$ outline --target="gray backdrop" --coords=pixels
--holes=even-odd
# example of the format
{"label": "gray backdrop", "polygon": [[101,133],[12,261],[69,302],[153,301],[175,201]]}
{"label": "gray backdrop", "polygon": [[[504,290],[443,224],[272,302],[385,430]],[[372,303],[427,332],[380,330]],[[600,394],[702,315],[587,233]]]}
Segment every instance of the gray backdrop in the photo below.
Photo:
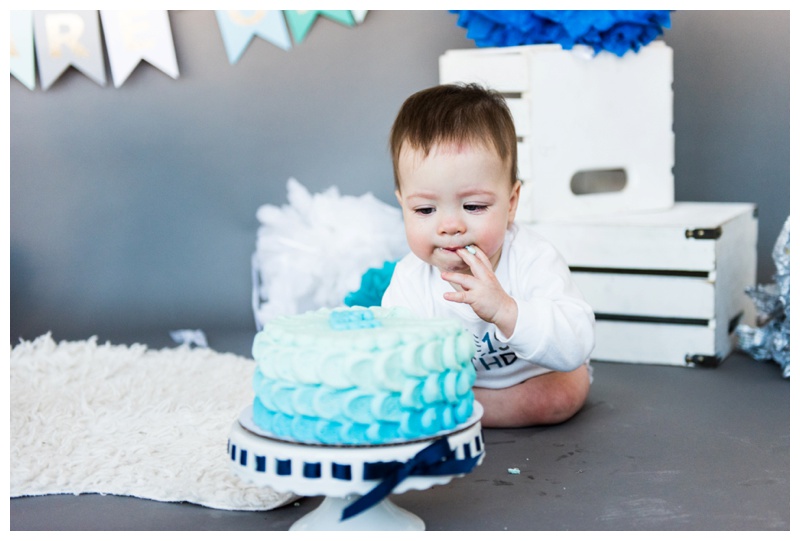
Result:
{"label": "gray backdrop", "polygon": [[[363,25],[350,29],[328,20],[318,20],[305,41],[288,52],[256,38],[235,66],[228,62],[214,14],[210,11],[173,11],[170,16],[180,73],[177,81],[143,62],[121,88],[101,87],[71,68],[47,91],[30,91],[12,77],[10,85],[10,336],[12,344],[51,331],[57,340],[98,337],[102,340],[129,341],[179,328],[202,328],[208,333],[255,328],[251,309],[250,256],[254,249],[258,224],[254,213],[261,204],[285,204],[287,178],[294,177],[314,192],[336,184],[344,195],[371,193],[393,205],[391,164],[385,141],[397,108],[410,93],[438,83],[438,57],[448,49],[474,47],[452,14],[442,11],[371,11]],[[754,201],[760,208],[758,281],[770,281],[775,270],[769,253],[789,212],[789,12],[675,12],[664,39],[674,50],[675,176],[677,201]]]}

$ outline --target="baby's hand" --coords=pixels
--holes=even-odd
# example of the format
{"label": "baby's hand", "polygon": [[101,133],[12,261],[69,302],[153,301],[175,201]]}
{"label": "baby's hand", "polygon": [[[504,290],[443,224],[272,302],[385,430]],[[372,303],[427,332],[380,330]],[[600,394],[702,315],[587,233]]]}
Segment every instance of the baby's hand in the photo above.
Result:
{"label": "baby's hand", "polygon": [[490,261],[483,251],[473,245],[467,248],[461,248],[456,252],[470,268],[471,275],[452,272],[442,272],[441,277],[455,286],[460,291],[448,292],[444,294],[444,298],[449,301],[469,304],[477,315],[485,321],[495,324],[505,336],[511,336],[516,325],[517,315],[517,304],[504,290],[497,279]]}

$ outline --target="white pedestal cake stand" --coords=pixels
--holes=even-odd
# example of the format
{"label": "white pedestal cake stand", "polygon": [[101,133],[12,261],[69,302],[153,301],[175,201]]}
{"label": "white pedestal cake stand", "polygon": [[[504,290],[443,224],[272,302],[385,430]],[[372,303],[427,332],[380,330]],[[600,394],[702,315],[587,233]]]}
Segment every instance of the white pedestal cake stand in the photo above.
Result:
{"label": "white pedestal cake stand", "polygon": [[[468,421],[448,432],[438,434],[433,437],[396,444],[375,446],[330,446],[305,444],[276,439],[259,430],[252,421],[252,407],[245,408],[231,430],[228,445],[228,454],[234,471],[245,480],[283,492],[289,492],[302,496],[326,496],[320,506],[293,524],[290,530],[425,530],[424,522],[417,516],[393,504],[388,497],[362,512],[345,520],[341,519],[343,509],[377,486],[383,479],[374,479],[374,472],[388,463],[398,465],[406,463],[437,440],[444,437],[453,453],[449,459],[479,465],[485,454],[480,421],[483,411],[479,403],[475,402],[473,414]],[[391,492],[402,493],[412,489],[424,490],[436,485],[444,484],[467,473],[440,475],[414,475],[414,471],[404,479]]]}

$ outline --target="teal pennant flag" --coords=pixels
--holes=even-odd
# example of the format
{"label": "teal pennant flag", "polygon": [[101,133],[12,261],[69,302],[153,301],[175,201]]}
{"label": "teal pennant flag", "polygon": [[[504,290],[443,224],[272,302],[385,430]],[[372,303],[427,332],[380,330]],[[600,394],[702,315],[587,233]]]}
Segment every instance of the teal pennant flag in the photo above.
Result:
{"label": "teal pennant flag", "polygon": [[285,50],[289,50],[291,46],[291,40],[284,19],[280,10],[243,11],[219,10],[216,15],[230,64],[236,64],[254,36],[257,35],[267,41]]}
{"label": "teal pennant flag", "polygon": [[11,33],[10,72],[14,77],[32,91],[35,87],[35,68],[32,11],[28,10],[12,11],[10,13]]}
{"label": "teal pennant flag", "polygon": [[284,12],[295,43],[301,43],[318,17],[322,16],[348,26],[354,26],[355,22],[351,10],[285,10]]}
{"label": "teal pennant flag", "polygon": [[34,38],[41,85],[43,90],[47,90],[63,73],[71,65],[103,87],[106,83],[105,64],[100,35],[98,11],[34,11]]}

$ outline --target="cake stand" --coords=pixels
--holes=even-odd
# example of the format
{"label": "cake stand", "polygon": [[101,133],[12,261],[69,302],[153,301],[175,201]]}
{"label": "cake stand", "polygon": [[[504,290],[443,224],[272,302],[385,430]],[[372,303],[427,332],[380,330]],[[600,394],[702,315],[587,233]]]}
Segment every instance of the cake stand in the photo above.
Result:
{"label": "cake stand", "polygon": [[[396,444],[372,446],[332,446],[307,444],[277,439],[261,431],[252,421],[252,407],[245,408],[232,426],[228,443],[228,454],[233,470],[244,480],[282,492],[290,492],[300,496],[326,496],[320,506],[293,524],[289,530],[425,530],[422,519],[392,503],[386,496],[448,483],[455,477],[461,477],[483,461],[485,453],[480,421],[483,411],[479,403],[475,402],[472,416],[453,430],[430,437]],[[348,518],[343,518],[343,511],[352,504],[358,506],[368,501],[373,502],[371,506]],[[432,468],[420,463],[437,455]]]}

